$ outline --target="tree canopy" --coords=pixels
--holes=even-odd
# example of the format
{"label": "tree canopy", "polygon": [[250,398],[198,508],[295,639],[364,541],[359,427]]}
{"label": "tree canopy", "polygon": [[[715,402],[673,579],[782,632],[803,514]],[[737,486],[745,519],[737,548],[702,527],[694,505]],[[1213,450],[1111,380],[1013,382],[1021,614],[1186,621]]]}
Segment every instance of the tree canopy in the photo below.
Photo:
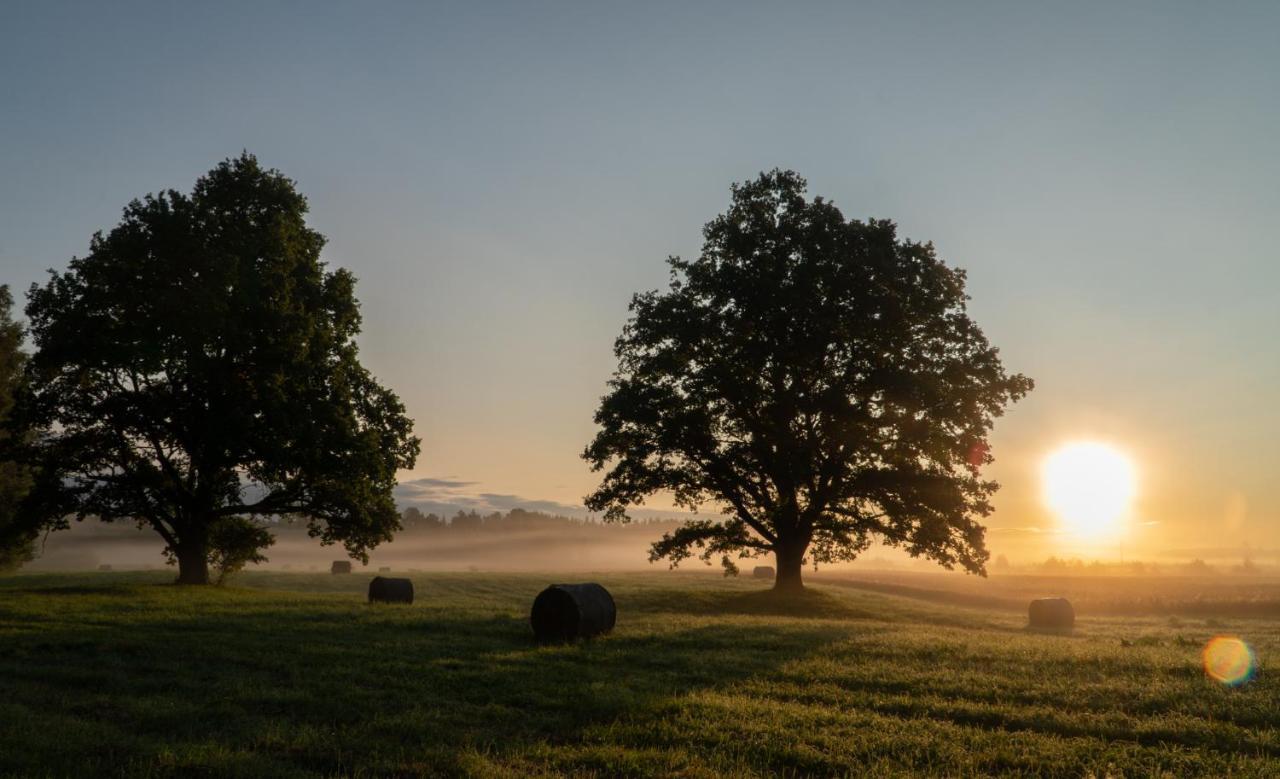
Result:
{"label": "tree canopy", "polygon": [[619,363],[594,418],[600,429],[582,456],[604,476],[598,489],[584,499],[588,507],[625,522],[627,508],[665,490],[684,508],[713,504],[724,518],[690,521],[653,544],[651,558],[678,562],[696,553],[736,571],[734,558],[772,553],[777,557],[777,588],[799,588],[803,564],[852,560],[875,540],[981,574],[988,556],[979,519],[990,515],[996,483],[982,477],[981,468],[992,460],[986,440],[996,417],[1033,387],[1030,378],[1006,374],[996,350],[966,312],[965,273],[938,260],[933,245],[898,239],[893,222],[846,220],[836,205],[820,197],[806,200],[806,181],[794,172],[775,170],[732,188],[732,206],[704,227],[705,244],[697,260],[670,259],[670,289],[635,295],[615,352]]}
{"label": "tree canopy", "polygon": [[33,557],[36,532],[33,528],[19,520],[19,509],[30,485],[30,474],[27,468],[15,460],[16,452],[26,439],[28,431],[22,427],[19,416],[13,413],[16,400],[21,391],[26,357],[22,349],[24,334],[21,325],[12,319],[12,297],[7,285],[0,285],[0,572],[14,569]]}
{"label": "tree canopy", "polygon": [[306,224],[307,203],[292,181],[246,154],[223,162],[197,181],[190,195],[170,190],[128,203],[118,227],[92,238],[89,253],[29,292],[27,315],[35,351],[27,370],[30,390],[26,412],[40,434],[26,452],[37,479],[24,513],[33,527],[66,528],[69,519],[136,520],[155,529],[179,564],[179,582],[207,583],[212,531],[230,517],[303,516],[322,543],[342,543],[354,557],[367,559],[367,550],[390,537],[400,524],[392,496],[397,469],[412,467],[420,447],[402,403],[359,363],[356,339],[362,321],[350,272],[327,269],[320,257],[325,238]]}

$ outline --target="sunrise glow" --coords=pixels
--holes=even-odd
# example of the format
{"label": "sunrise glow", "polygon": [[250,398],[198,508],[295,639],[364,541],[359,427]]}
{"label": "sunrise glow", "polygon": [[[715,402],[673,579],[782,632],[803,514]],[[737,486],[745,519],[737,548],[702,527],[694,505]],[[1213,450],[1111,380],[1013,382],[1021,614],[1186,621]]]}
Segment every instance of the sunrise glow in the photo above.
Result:
{"label": "sunrise glow", "polygon": [[1045,460],[1042,467],[1043,500],[1060,521],[1064,530],[1073,535],[1092,538],[1117,534],[1122,528],[1122,522],[1130,511],[1137,489],[1136,471],[1130,458],[1112,445],[1091,441],[1065,444],[1051,453]]}

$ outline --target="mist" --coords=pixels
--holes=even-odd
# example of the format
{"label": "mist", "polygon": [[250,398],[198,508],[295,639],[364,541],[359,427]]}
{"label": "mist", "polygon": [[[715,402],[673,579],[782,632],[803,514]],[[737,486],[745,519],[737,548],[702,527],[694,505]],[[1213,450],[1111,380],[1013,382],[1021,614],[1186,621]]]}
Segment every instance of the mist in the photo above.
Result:
{"label": "mist", "polygon": [[[368,565],[354,561],[355,571],[377,572],[382,568],[408,572],[494,571],[501,572],[663,571],[671,567],[667,561],[649,562],[650,545],[686,520],[653,516],[622,524],[518,508],[481,514],[471,507],[430,506],[439,512],[425,513],[412,505],[402,512],[403,529],[390,541],[371,549]],[[990,578],[1035,574],[1059,577],[1155,577],[1166,575],[1189,577],[1236,576],[1271,578],[1280,575],[1280,550],[1260,546],[1166,549],[1126,560],[1028,548],[993,546],[987,569]],[[24,568],[29,571],[88,571],[107,566],[114,570],[156,570],[166,568],[163,540],[150,528],[91,520],[72,523],[70,530],[46,535],[38,546],[38,557]],[[912,558],[898,549],[876,545],[852,562],[822,565],[817,573],[829,576],[860,572],[877,576],[892,573],[924,578],[946,577],[948,588],[959,587],[975,593],[989,587],[990,580],[944,569],[930,560]],[[350,559],[340,545],[325,546],[307,534],[304,521],[268,523],[276,542],[266,550],[267,561],[247,569],[308,572],[327,571],[333,561]],[[692,557],[679,564],[678,571],[723,573],[717,558],[710,564]],[[737,564],[747,572],[755,562],[744,558]],[[761,557],[758,562],[772,565],[772,557]]]}

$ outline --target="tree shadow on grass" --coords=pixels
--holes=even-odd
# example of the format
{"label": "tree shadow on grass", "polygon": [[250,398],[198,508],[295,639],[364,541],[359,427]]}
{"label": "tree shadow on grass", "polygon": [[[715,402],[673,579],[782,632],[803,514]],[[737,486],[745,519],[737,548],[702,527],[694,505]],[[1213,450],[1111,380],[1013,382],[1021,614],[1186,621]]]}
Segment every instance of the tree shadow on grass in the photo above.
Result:
{"label": "tree shadow on grass", "polygon": [[[286,608],[249,602],[242,611],[143,612],[117,624],[78,630],[67,627],[13,635],[0,648],[0,677],[14,680],[2,713],[23,725],[0,739],[0,773],[79,775],[141,772],[153,775],[188,775],[194,772],[236,775],[463,773],[463,754],[515,755],[536,745],[578,743],[588,727],[626,717],[642,717],[674,698],[776,672],[783,665],[817,652],[846,633],[840,624],[810,621],[671,623],[643,611],[643,596],[620,602],[626,619],[611,636],[570,646],[536,647],[526,620],[514,614],[324,602]],[[719,593],[720,612],[770,615],[783,612],[781,601],[766,593]],[[841,613],[830,597],[815,593],[800,610],[814,617]]]}
{"label": "tree shadow on grass", "polygon": [[628,611],[643,613],[670,613],[690,615],[721,615],[776,616],[831,620],[863,619],[884,620],[885,612],[857,606],[829,593],[811,588],[794,593],[782,593],[769,589],[753,591],[726,591],[653,588],[625,594],[617,597],[621,609],[624,604]]}
{"label": "tree shadow on grass", "polygon": [[98,596],[112,596],[123,597],[130,594],[129,591],[118,586],[102,585],[71,585],[59,587],[42,587],[28,588],[22,591],[27,594],[50,596],[66,596],[64,597],[91,595]]}

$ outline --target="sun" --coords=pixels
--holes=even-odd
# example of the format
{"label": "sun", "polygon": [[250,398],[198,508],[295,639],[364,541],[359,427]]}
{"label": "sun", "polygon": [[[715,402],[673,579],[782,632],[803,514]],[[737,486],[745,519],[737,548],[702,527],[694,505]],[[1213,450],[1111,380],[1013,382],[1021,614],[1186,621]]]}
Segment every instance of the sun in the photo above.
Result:
{"label": "sun", "polygon": [[1079,536],[1096,537],[1112,534],[1120,530],[1120,523],[1129,511],[1137,486],[1135,470],[1131,459],[1112,445],[1096,442],[1074,442],[1063,445],[1048,455],[1041,468],[1045,504],[1057,514],[1066,530]]}

